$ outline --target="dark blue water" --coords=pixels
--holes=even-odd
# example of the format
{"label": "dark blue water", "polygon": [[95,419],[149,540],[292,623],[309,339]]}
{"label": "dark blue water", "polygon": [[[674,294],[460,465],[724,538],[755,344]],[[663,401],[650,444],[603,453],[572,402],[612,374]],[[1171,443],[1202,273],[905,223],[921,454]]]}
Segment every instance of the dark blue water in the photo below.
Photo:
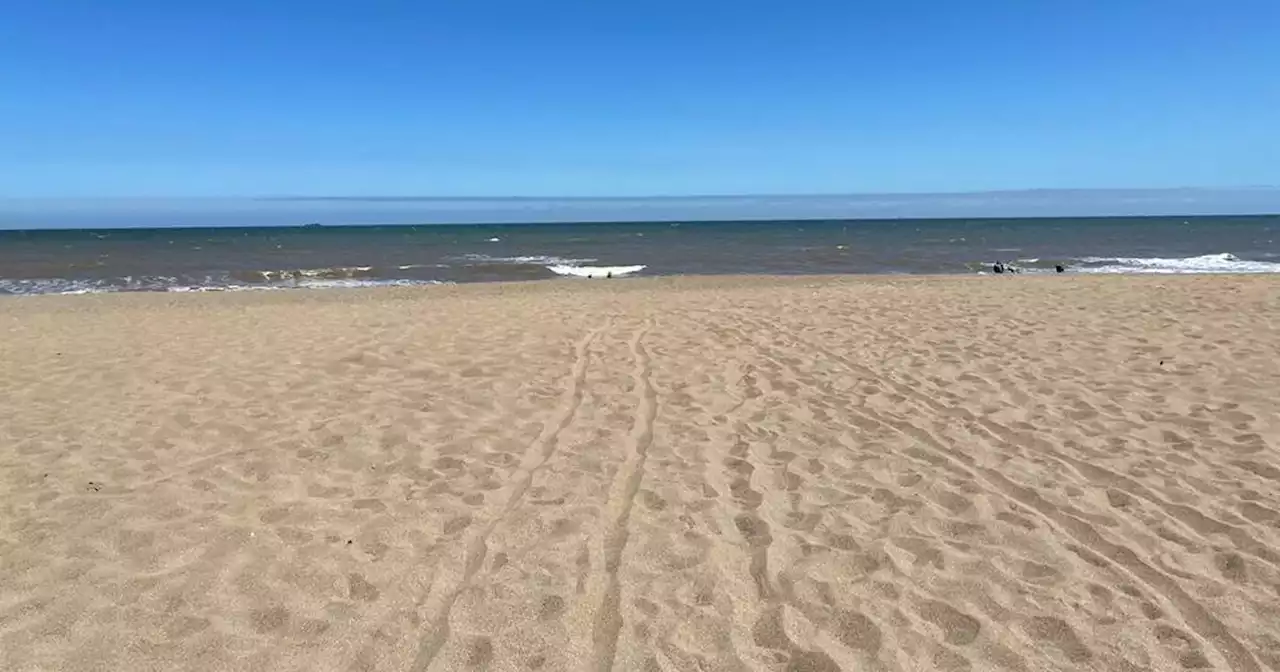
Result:
{"label": "dark blue water", "polygon": [[1029,272],[1050,272],[1059,264],[1072,273],[1280,272],[1280,216],[1233,216],[1227,217],[1083,218],[934,220],[524,224],[447,226],[305,227],[0,231],[0,293],[15,294],[114,291],[320,287],[528,280],[562,277],[700,274],[960,274],[985,272],[994,261],[1005,261]]}

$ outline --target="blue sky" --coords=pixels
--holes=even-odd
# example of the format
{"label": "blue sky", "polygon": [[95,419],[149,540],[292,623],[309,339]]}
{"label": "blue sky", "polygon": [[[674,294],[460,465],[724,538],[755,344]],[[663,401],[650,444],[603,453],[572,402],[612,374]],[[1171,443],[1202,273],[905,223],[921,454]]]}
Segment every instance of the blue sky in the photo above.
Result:
{"label": "blue sky", "polygon": [[1168,0],[807,2],[701,1],[594,2],[490,0],[459,2],[143,1],[0,0],[0,198],[183,197],[380,194],[557,196],[921,192],[1048,188],[1147,188],[1280,185],[1280,3],[1273,0]]}

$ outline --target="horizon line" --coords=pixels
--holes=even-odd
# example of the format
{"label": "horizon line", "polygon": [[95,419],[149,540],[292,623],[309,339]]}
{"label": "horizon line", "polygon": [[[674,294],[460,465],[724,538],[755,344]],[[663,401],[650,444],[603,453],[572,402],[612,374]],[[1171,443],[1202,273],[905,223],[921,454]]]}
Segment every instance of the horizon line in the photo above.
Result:
{"label": "horizon line", "polygon": [[848,217],[826,218],[795,217],[690,219],[684,218],[541,221],[522,222],[497,220],[491,221],[423,223],[325,224],[320,223],[200,225],[47,227],[29,228],[0,228],[0,239],[7,234],[25,234],[47,232],[147,231],[169,231],[285,229],[346,229],[523,227],[548,225],[589,227],[607,225],[691,226],[737,224],[762,225],[795,224],[874,224],[909,222],[1040,221],[1143,220],[1177,219],[1192,220],[1225,219],[1259,219],[1280,217],[1280,211],[1243,213],[1062,215],[920,216]]}
{"label": "horizon line", "polygon": [[149,195],[127,196],[0,196],[0,201],[29,201],[210,200],[229,200],[283,202],[421,202],[444,201],[541,201],[708,200],[722,200],[756,198],[782,198],[805,199],[881,197],[933,197],[1077,194],[1146,194],[1196,192],[1280,191],[1280,185],[1242,185],[1236,186],[1122,187],[1064,187],[951,191],[817,192],[787,193],[783,192],[625,195],[398,195],[391,194],[339,195],[278,194],[199,196],[186,195],[162,196]]}

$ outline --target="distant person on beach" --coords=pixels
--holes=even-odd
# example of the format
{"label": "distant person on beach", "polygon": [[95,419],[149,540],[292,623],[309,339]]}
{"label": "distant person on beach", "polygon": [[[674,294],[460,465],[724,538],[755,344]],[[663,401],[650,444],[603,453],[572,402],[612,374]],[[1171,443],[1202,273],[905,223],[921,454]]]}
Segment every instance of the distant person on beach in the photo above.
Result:
{"label": "distant person on beach", "polygon": [[1003,274],[1006,269],[1005,263],[998,261],[992,266],[993,273],[998,274]]}
{"label": "distant person on beach", "polygon": [[1059,264],[1055,266],[1055,271],[1058,273],[1063,273],[1065,272],[1065,268],[1063,265]]}

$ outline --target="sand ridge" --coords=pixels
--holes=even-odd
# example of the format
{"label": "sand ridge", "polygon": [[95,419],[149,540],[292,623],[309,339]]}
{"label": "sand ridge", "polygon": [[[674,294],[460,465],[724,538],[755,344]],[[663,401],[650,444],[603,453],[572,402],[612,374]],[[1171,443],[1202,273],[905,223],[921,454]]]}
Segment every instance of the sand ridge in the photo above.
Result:
{"label": "sand ridge", "polygon": [[320,292],[22,298],[0,302],[0,669],[553,670],[997,670],[1280,669],[1280,406],[1280,279],[1266,278],[693,278]]}

